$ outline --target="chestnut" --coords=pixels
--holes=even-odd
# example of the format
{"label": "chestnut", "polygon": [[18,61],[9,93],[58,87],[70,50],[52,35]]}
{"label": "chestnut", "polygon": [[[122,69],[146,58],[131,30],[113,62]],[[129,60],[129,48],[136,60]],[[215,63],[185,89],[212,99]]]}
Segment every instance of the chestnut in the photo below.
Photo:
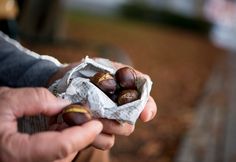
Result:
{"label": "chestnut", "polygon": [[117,90],[116,89],[117,84],[114,78],[110,73],[106,72],[99,72],[94,75],[94,76],[90,78],[90,81],[94,84],[104,92],[107,94],[115,94],[113,93]]}
{"label": "chestnut", "polygon": [[109,95],[109,97],[113,102],[117,103],[118,97],[118,93],[116,92],[113,94]]}
{"label": "chestnut", "polygon": [[92,119],[92,115],[88,108],[82,105],[78,104],[72,104],[64,108],[64,109],[62,113],[62,117],[65,123],[69,125],[70,126],[81,125],[87,122]]}
{"label": "chestnut", "polygon": [[118,105],[122,105],[136,100],[139,98],[139,94],[137,90],[131,89],[127,89],[129,90],[124,90],[119,93],[117,101]]}
{"label": "chestnut", "polygon": [[118,69],[115,74],[115,78],[117,82],[118,84],[119,82],[120,87],[124,89],[136,89],[136,83],[135,85],[136,78],[136,74],[134,70],[132,68],[128,67],[124,67],[119,69]]}

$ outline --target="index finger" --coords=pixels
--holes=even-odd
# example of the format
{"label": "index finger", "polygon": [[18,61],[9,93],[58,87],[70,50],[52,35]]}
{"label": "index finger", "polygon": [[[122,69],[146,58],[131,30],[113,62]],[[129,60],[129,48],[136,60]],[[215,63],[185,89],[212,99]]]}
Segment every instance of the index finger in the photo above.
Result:
{"label": "index finger", "polygon": [[[98,121],[91,121],[81,126],[76,126],[66,129],[61,132],[45,132],[39,133],[32,135],[17,133],[9,135],[5,141],[4,146],[9,150],[3,150],[6,152],[12,152],[12,149],[14,149],[15,159],[10,159],[11,161],[15,160],[16,161],[32,161],[36,162],[41,161],[47,162],[65,158],[75,152],[79,151],[87,146],[93,142],[96,137],[102,130],[102,124]],[[14,148],[11,147],[14,146]]]}
{"label": "index finger", "polygon": [[157,112],[157,106],[154,100],[150,95],[147,103],[144,108],[145,109],[141,112],[140,117],[140,118],[143,122],[147,122],[153,119],[155,116]]}
{"label": "index finger", "polygon": [[[23,116],[29,116],[41,114],[48,115],[46,116],[51,116],[56,114],[60,112],[63,108],[71,103],[70,101],[57,98],[50,92],[47,89],[43,88],[10,88],[1,93],[2,100],[1,101],[1,114],[6,114],[7,111],[11,116],[15,118],[19,118]],[[3,107],[10,107],[7,109],[2,108]]]}

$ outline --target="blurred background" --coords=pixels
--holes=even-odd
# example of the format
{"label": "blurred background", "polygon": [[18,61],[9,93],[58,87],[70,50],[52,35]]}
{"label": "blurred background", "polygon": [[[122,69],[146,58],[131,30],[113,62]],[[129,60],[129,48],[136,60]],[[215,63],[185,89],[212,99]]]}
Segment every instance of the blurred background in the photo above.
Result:
{"label": "blurred background", "polygon": [[233,68],[235,59],[233,55],[236,48],[236,11],[235,2],[231,0],[104,0],[56,0],[52,1],[40,0],[0,0],[0,29],[30,49],[40,54],[52,55],[64,63],[79,61],[87,55],[91,57],[102,57],[128,64],[149,75],[153,81],[152,95],[158,104],[158,113],[154,120],[148,123],[138,122],[134,133],[128,137],[117,137],[117,141],[111,152],[111,161],[116,162],[133,162],[137,161],[154,162],[183,162],[208,161],[234,161],[234,141],[234,115],[232,117],[228,114],[235,114],[230,108],[234,104],[233,99],[235,88],[233,80],[236,69]]}

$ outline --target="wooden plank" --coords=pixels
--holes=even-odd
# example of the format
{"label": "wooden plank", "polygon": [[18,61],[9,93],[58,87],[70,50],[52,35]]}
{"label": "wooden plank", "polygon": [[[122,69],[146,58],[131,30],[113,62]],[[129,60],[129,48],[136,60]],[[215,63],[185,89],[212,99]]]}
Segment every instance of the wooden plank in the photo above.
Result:
{"label": "wooden plank", "polygon": [[224,162],[235,162],[236,160],[236,53],[234,54],[232,54],[229,56],[228,65],[230,75],[228,85],[229,96],[228,100],[229,106],[229,113],[227,122],[226,132],[225,151]]}
{"label": "wooden plank", "polygon": [[224,64],[220,63],[216,67],[212,75],[207,83],[201,99],[198,105],[196,115],[192,127],[185,137],[178,153],[175,160],[177,162],[213,162],[222,161],[224,149],[223,149],[225,133],[225,118],[226,120],[228,110],[226,104],[226,93],[227,73]]}

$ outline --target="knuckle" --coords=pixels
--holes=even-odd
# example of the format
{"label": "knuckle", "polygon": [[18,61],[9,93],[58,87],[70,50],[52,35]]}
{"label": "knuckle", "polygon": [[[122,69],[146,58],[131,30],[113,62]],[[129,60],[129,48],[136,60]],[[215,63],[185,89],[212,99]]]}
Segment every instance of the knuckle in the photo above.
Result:
{"label": "knuckle", "polygon": [[113,147],[114,143],[114,139],[113,139],[109,141],[105,147],[106,150],[111,149]]}
{"label": "knuckle", "polygon": [[60,148],[61,148],[59,152],[58,152],[59,154],[59,158],[64,158],[68,156],[72,153],[72,146],[69,144],[65,142],[62,142]]}
{"label": "knuckle", "polygon": [[45,88],[34,88],[36,96],[39,101],[46,101],[50,99],[52,99],[52,94]]}
{"label": "knuckle", "polygon": [[1,87],[0,90],[0,94],[4,93],[10,90],[10,88],[6,87]]}
{"label": "knuckle", "polygon": [[103,145],[101,149],[104,150],[108,150],[112,148],[114,144],[114,138],[108,141],[107,142],[107,143]]}
{"label": "knuckle", "polygon": [[45,88],[35,88],[35,91],[38,96],[41,97],[47,98],[49,95],[48,94],[48,90]]}
{"label": "knuckle", "polygon": [[125,130],[123,135],[126,136],[130,136],[134,131],[135,127],[133,126],[128,126],[126,130],[126,132]]}

